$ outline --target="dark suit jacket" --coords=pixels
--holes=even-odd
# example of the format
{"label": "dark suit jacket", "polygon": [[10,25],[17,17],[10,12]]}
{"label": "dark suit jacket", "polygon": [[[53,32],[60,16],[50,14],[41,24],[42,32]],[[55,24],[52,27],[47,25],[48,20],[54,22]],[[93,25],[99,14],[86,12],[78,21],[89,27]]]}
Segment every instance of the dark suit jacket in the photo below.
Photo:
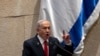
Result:
{"label": "dark suit jacket", "polygon": [[[24,45],[23,45],[23,52],[22,52],[22,56],[44,56],[44,52],[42,48],[42,45],[40,44],[39,39],[37,38],[37,36],[34,37],[25,41],[24,41]],[[56,38],[51,37],[49,38],[49,42],[48,45],[49,45],[49,56],[57,56],[57,54],[61,54],[62,56],[72,56],[72,54],[69,54],[67,51],[70,51],[71,53],[73,53],[73,47],[72,46],[67,46],[67,45],[63,49],[59,42]],[[67,50],[67,51],[66,51]]]}

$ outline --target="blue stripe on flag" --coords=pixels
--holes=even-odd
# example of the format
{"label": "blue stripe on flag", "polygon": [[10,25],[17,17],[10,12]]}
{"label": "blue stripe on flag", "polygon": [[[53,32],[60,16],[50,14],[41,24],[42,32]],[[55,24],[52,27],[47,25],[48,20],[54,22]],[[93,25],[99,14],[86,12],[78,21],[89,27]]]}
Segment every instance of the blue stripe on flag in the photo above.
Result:
{"label": "blue stripe on flag", "polygon": [[83,17],[82,15],[83,20],[83,24],[85,24],[86,21],[92,13],[95,8],[95,6],[98,4],[96,3],[100,0],[83,0],[83,9],[81,10],[84,10],[80,13],[83,13]]}
{"label": "blue stripe on flag", "polygon": [[81,11],[77,21],[75,23],[71,29],[69,33],[71,37],[71,41],[72,40],[74,45],[74,49],[78,46],[81,40],[82,36],[82,28],[89,17],[95,8],[99,0],[83,0],[82,10]]}

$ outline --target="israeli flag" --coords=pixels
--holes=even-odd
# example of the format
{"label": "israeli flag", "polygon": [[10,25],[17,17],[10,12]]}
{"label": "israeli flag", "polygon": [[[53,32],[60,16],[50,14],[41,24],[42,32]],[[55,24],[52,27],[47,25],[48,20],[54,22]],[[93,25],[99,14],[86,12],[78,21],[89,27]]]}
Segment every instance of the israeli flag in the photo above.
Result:
{"label": "israeli flag", "polygon": [[83,42],[88,31],[93,24],[98,18],[100,11],[100,1],[98,0],[41,0],[40,9],[40,14],[39,19],[47,19],[51,21],[52,29],[52,35],[58,38],[60,42],[64,41],[62,39],[62,31],[65,30],[65,32],[70,34],[71,39],[74,45],[74,55],[72,56],[80,56],[84,48],[84,44]]}

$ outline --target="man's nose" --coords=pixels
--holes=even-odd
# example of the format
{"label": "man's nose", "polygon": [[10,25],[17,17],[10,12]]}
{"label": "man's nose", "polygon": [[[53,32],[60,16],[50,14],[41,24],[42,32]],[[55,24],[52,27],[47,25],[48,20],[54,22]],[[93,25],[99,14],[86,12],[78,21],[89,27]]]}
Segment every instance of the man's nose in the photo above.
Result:
{"label": "man's nose", "polygon": [[51,30],[47,28],[46,31],[49,32]]}

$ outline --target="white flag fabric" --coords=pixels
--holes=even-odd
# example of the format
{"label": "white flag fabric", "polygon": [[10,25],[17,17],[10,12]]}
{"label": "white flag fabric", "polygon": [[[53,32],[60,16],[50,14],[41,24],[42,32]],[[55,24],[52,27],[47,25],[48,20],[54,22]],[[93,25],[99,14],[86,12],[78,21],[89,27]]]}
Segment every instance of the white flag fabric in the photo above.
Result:
{"label": "white flag fabric", "polygon": [[74,52],[73,56],[80,56],[81,52],[82,53],[84,46],[83,40],[85,39],[86,33],[87,33],[89,29],[97,19],[99,15],[100,11],[100,1],[98,0],[41,0],[40,9],[40,14],[39,19],[49,19],[47,20],[51,21],[52,29],[52,35],[58,38],[60,42],[64,41],[62,39],[62,31],[65,30],[67,34],[68,33],[69,33],[72,41],[74,45]]}

